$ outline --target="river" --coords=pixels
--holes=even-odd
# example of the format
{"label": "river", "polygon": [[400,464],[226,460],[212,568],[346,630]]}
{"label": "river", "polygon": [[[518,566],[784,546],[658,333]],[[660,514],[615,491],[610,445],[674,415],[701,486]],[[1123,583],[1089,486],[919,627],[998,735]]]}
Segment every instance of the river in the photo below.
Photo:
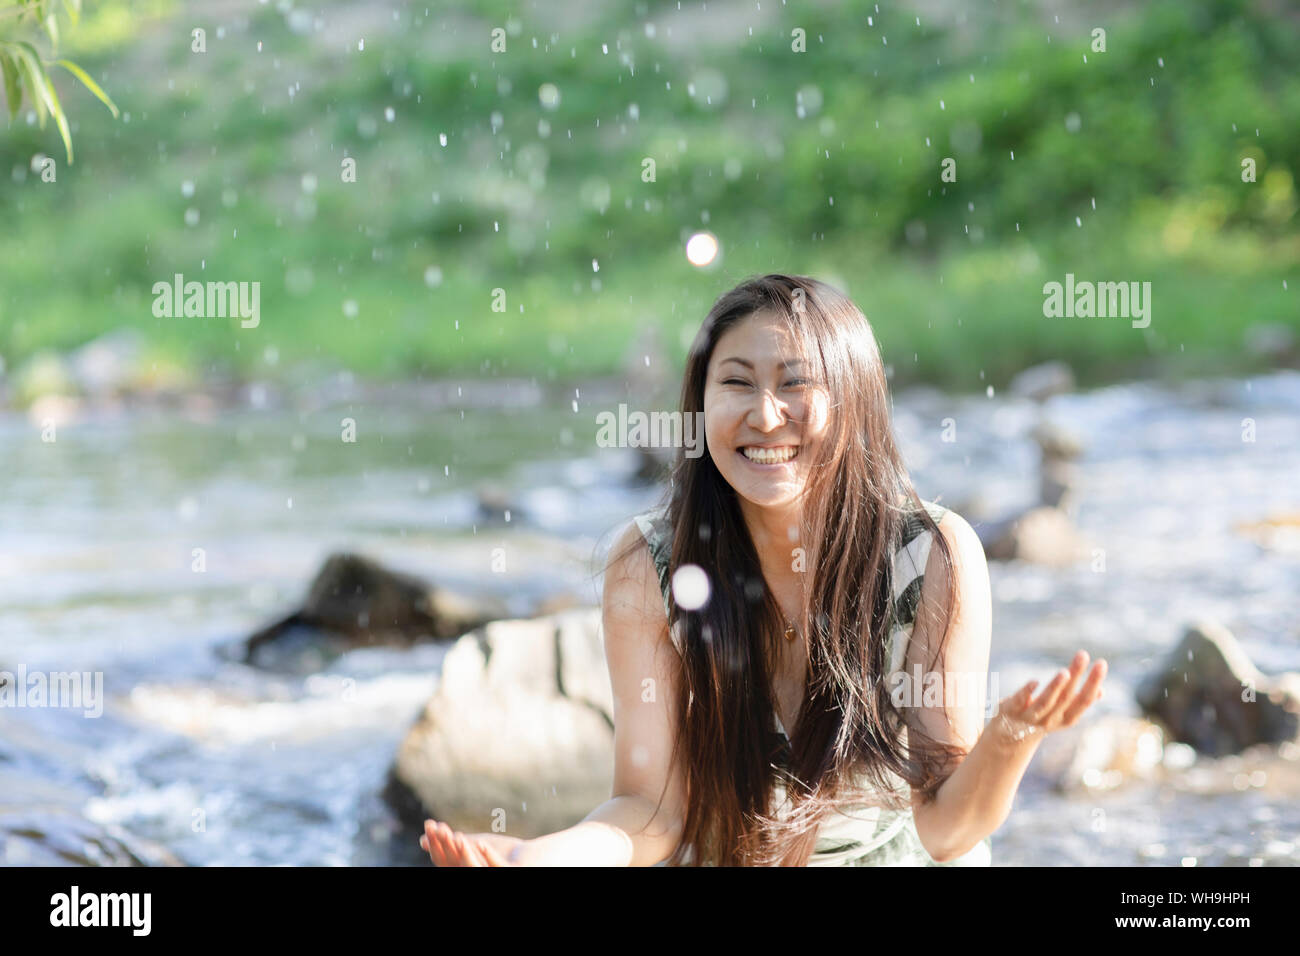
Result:
{"label": "river", "polygon": [[[520,615],[548,595],[567,591],[594,605],[600,592],[593,559],[627,518],[656,501],[658,489],[631,486],[632,453],[596,447],[596,413],[617,408],[616,394],[510,385],[366,388],[347,382],[337,388],[291,391],[255,386],[233,408],[193,401],[167,408],[97,409],[59,427],[54,443],[16,411],[0,414],[0,669],[102,672],[106,700],[97,719],[68,708],[0,708],[0,813],[46,814],[56,807],[162,845],[186,863],[201,865],[344,865],[396,862],[392,839],[414,844],[419,833],[399,834],[377,795],[397,744],[437,682],[443,648],[357,650],[306,677],[257,671],[230,659],[234,642],[295,605],[328,552],[354,549],[457,590],[501,597]],[[1300,670],[1300,545],[1282,535],[1265,547],[1232,526],[1300,510],[1300,373],[1282,372],[1247,380],[1121,385],[1055,397],[1043,405],[996,393],[954,397],[919,388],[895,394],[895,425],[918,490],[978,520],[1036,500],[1038,452],[1027,433],[1043,414],[1081,438],[1076,525],[1105,555],[1105,572],[990,562],[995,624],[991,664],[1003,696],[1030,678],[1045,678],[1081,647],[1110,663],[1106,695],[1092,713],[1136,714],[1132,690],[1200,614],[1223,620],[1263,671]],[[1031,766],[1010,818],[994,836],[994,865],[1296,865],[1300,801],[1266,775],[1225,794],[1136,783],[1105,794],[1060,794]],[[502,488],[517,508],[486,524],[475,493],[487,481]],[[492,571],[491,552],[499,546],[508,557],[504,570]],[[946,417],[956,424],[956,441],[941,440]],[[346,418],[355,421],[356,442],[342,441]],[[1254,441],[1243,441],[1243,419],[1254,421]]]}

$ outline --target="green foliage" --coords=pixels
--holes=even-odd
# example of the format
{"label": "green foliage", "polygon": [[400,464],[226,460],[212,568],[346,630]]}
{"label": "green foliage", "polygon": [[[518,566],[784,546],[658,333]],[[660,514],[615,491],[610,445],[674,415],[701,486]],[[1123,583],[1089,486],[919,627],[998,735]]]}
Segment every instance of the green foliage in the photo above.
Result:
{"label": "green foliage", "polygon": [[[82,162],[53,189],[29,182],[0,191],[0,214],[14,227],[0,238],[0,352],[10,364],[42,344],[69,344],[129,324],[181,357],[258,369],[268,345],[282,358],[328,359],[364,372],[584,374],[614,370],[642,324],[657,323],[677,357],[718,292],[748,272],[804,271],[839,281],[868,314],[899,377],[983,389],[1033,361],[1065,357],[1086,380],[1144,369],[1153,357],[1228,362],[1255,321],[1297,323],[1300,36],[1295,17],[1239,0],[1162,0],[1094,12],[1028,2],[937,14],[863,0],[814,6],[620,3],[580,3],[565,17],[514,3],[400,6],[321,0],[311,11],[348,30],[295,32],[288,5],[250,5],[248,21],[219,40],[198,7],[142,26],[138,41],[83,61],[94,72],[112,62],[114,95],[130,109],[117,124],[97,109],[78,116]],[[157,320],[149,310],[149,286],[178,272],[194,278],[262,281],[262,325],[253,331],[219,319]],[[1082,278],[1153,281],[1153,326],[1042,317],[1042,285],[1072,272]],[[15,123],[0,140],[0,172],[26,166],[42,144],[34,129]],[[682,242],[697,228],[719,235],[723,260],[709,271],[686,265]],[[191,53],[189,33],[207,27],[209,52]],[[490,50],[491,29],[506,27],[507,53]],[[358,182],[340,181],[343,157],[357,160]],[[1091,51],[1092,27],[1107,29],[1107,52]],[[1241,182],[1241,159],[1257,161],[1258,182]],[[490,311],[492,289],[507,289],[507,312]],[[807,31],[807,53],[791,52],[793,28]],[[545,83],[561,92],[554,110],[538,100]],[[943,158],[956,159],[957,182],[940,181]],[[656,160],[657,181],[641,181],[644,158]],[[437,265],[444,282],[426,286],[425,269]],[[719,75],[727,95],[704,101]]]}
{"label": "green foliage", "polygon": [[[118,109],[103,90],[81,67],[64,58],[47,63],[32,42],[17,38],[26,27],[32,26],[45,32],[52,52],[56,53],[59,44],[58,7],[52,0],[3,0],[0,4],[0,36],[0,71],[3,77],[10,122],[17,117],[25,92],[37,114],[41,129],[45,128],[47,117],[53,117],[63,142],[69,163],[73,163],[73,151],[68,121],[54,85],[46,69],[46,65],[56,65],[68,70],[117,117]],[[63,0],[62,10],[75,28],[81,16],[81,0]]]}

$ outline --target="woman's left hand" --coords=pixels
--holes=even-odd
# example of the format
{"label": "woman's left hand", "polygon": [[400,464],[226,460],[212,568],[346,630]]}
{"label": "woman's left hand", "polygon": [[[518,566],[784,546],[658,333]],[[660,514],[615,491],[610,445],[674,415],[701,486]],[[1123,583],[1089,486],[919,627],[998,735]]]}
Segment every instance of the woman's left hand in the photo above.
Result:
{"label": "woman's left hand", "polygon": [[1068,670],[1061,670],[1035,699],[1032,694],[1039,682],[1030,681],[1014,694],[1002,700],[995,721],[1001,723],[1010,740],[1019,740],[1073,726],[1088,708],[1102,696],[1101,685],[1107,672],[1107,665],[1104,659],[1098,659],[1088,678],[1076,692],[1074,688],[1078,679],[1087,667],[1089,655],[1081,649],[1074,658]]}
{"label": "woman's left hand", "polygon": [[431,820],[425,820],[425,831],[419,842],[422,849],[429,853],[434,864],[440,867],[455,866],[516,866],[515,852],[525,841],[520,838],[494,833],[467,834],[451,829],[447,824]]}

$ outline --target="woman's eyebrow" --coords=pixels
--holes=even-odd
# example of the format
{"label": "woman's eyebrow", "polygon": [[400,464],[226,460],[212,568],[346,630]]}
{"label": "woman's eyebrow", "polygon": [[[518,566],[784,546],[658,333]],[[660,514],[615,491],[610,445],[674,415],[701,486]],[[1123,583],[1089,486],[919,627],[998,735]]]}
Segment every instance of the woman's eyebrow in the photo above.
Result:
{"label": "woman's eyebrow", "polygon": [[[728,362],[735,362],[751,370],[755,369],[753,364],[744,359],[736,357],[729,357],[722,360],[719,364],[724,364]],[[783,361],[781,365],[788,368],[804,364],[802,359],[792,359]]]}

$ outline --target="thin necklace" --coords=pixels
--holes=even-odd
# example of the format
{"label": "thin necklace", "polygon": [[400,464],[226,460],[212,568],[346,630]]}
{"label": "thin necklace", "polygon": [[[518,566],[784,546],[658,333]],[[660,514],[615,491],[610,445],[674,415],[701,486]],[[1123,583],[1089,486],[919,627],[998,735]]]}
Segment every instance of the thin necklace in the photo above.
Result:
{"label": "thin necklace", "polygon": [[797,637],[797,632],[792,622],[787,619],[786,618],[784,635],[787,640],[792,641]]}

